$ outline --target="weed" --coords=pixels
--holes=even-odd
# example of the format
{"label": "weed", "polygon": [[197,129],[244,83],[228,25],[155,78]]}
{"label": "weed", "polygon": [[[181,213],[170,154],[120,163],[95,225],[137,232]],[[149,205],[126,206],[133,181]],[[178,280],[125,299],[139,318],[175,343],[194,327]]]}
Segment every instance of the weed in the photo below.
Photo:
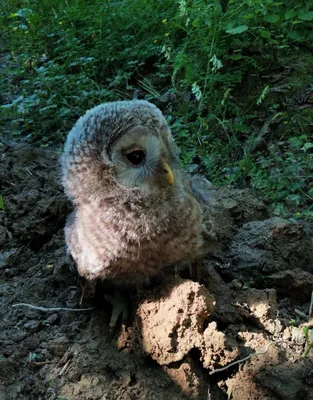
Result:
{"label": "weed", "polygon": [[303,329],[303,333],[305,337],[305,349],[303,354],[302,357],[307,357],[310,351],[313,346],[313,330],[308,328],[306,325]]}

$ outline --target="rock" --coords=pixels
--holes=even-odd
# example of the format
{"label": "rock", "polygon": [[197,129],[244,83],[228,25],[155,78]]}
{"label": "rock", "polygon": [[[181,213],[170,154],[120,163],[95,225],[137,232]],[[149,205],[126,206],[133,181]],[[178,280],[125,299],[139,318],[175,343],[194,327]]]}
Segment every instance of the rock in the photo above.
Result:
{"label": "rock", "polygon": [[305,302],[310,300],[311,294],[313,290],[313,275],[309,273],[298,268],[292,270],[288,270],[277,273],[265,278],[265,284],[276,289],[279,294],[287,295],[301,302]]}
{"label": "rock", "polygon": [[[69,346],[69,339],[65,336],[60,336],[55,338],[49,342],[48,350],[55,356],[56,356],[60,357],[64,355]],[[48,348],[46,347],[47,345],[42,344],[40,345],[44,347],[42,348]]]}
{"label": "rock", "polygon": [[14,333],[11,337],[13,341],[18,343],[24,340],[27,335],[25,331],[18,330],[18,331]]}
{"label": "rock", "polygon": [[4,284],[0,284],[0,296],[3,296],[9,293],[10,291],[10,285],[8,284],[2,283]]}
{"label": "rock", "polygon": [[[260,357],[256,356],[251,358],[251,359],[240,366],[238,372],[233,373],[226,381],[225,383],[231,395],[231,400],[242,400],[246,399],[253,400],[275,400],[279,398],[271,396],[270,390],[263,384],[256,384],[256,377],[264,368],[264,366],[269,365],[271,366],[276,365],[280,362],[279,351],[273,346],[269,346],[267,352]],[[250,332],[251,340],[245,339],[245,346],[248,346],[258,352],[264,351],[266,347],[266,341],[263,341],[263,345],[260,344],[258,339],[253,345],[254,340],[252,339],[253,335]],[[239,358],[243,358],[242,353]]]}
{"label": "rock", "polygon": [[56,323],[59,318],[59,315],[56,313],[50,315],[45,319],[44,323],[48,325],[52,325],[52,324]]}
{"label": "rock", "polygon": [[251,190],[247,189],[221,188],[212,187],[208,189],[206,204],[214,208],[227,210],[232,218],[238,223],[241,224],[250,221],[265,219],[268,215],[265,204],[256,197]]}
{"label": "rock", "polygon": [[164,366],[163,369],[182,391],[185,394],[191,399],[203,400],[207,400],[207,384],[205,384],[204,378],[203,374],[198,366],[197,366],[195,361],[188,355],[185,360],[178,365],[175,363],[174,365]]}
{"label": "rock", "polygon": [[273,217],[264,221],[256,221],[245,224],[234,237],[231,245],[230,252],[232,263],[231,267],[234,277],[240,277],[244,279],[252,278],[256,279],[263,275],[268,275],[290,269],[299,268],[309,272],[313,272],[313,249],[312,240],[309,235],[305,232],[302,226],[277,217]]}
{"label": "rock", "polygon": [[243,306],[250,310],[250,311],[254,317],[260,320],[268,319],[269,318],[274,319],[277,314],[277,306],[276,291],[272,289],[262,290],[258,290],[252,288],[237,293],[235,299],[237,305]]}
{"label": "rock", "polygon": [[165,365],[182,360],[187,355],[191,349],[202,347],[205,324],[214,311],[214,299],[203,285],[195,282],[179,279],[166,286],[165,290],[159,289],[160,293],[154,293],[140,304],[137,310],[137,321],[142,337],[142,344],[144,351],[160,364]]}
{"label": "rock", "polygon": [[214,302],[213,298],[204,286],[198,283],[179,279],[173,281],[165,291],[161,289],[160,293],[155,293],[139,305],[137,312],[137,324],[142,336],[142,344],[144,351],[161,365],[168,365],[182,361],[191,350],[198,349],[200,354],[200,358],[205,368],[213,368],[225,365],[234,360],[238,354],[235,343],[226,338],[224,333],[218,331],[216,322],[207,323],[214,310]]}
{"label": "rock", "polygon": [[26,329],[32,332],[34,332],[38,331],[38,330],[40,326],[40,322],[35,320],[32,320],[27,322],[22,326]]}
{"label": "rock", "polygon": [[235,300],[240,312],[244,318],[248,319],[252,319],[257,322],[260,327],[264,327],[268,331],[272,333],[279,333],[282,329],[282,325],[280,321],[276,318],[277,314],[277,304],[276,291],[273,289],[260,290],[256,289],[248,289],[236,293]]}
{"label": "rock", "polygon": [[7,234],[6,230],[4,226],[0,225],[0,246],[3,246],[6,241],[6,238]]}
{"label": "rock", "polygon": [[0,271],[2,268],[6,268],[9,265],[10,261],[10,257],[14,255],[17,251],[17,249],[10,249],[12,250],[1,252],[0,253]]}
{"label": "rock", "polygon": [[225,334],[217,330],[217,325],[215,321],[210,323],[204,332],[203,337],[203,346],[201,350],[203,364],[204,368],[214,369],[216,365],[216,367],[224,366],[232,362],[238,356],[239,352],[236,345],[234,341],[227,340]]}
{"label": "rock", "polygon": [[232,324],[237,321],[242,319],[235,304],[234,292],[224,281],[216,270],[211,261],[205,260],[204,263],[204,278],[203,276],[204,283],[210,293],[214,293],[214,296],[216,300],[215,312],[215,316],[218,320],[224,324]]}
{"label": "rock", "polygon": [[306,384],[306,379],[309,372],[312,367],[312,363],[306,362],[306,366],[303,361],[301,364],[295,365],[297,364],[284,363],[283,365],[267,366],[257,377],[257,381],[270,390],[274,394],[276,398],[287,400],[302,399],[313,399],[312,388],[309,388]]}
{"label": "rock", "polygon": [[211,187],[209,181],[205,182],[203,179],[197,178],[193,184],[192,188],[195,195],[202,204],[203,212],[206,220],[210,220],[212,224],[212,230],[221,243],[228,244],[240,226],[245,223],[250,221],[264,219],[268,217],[266,206],[254,196],[252,192],[246,189],[221,188]]}
{"label": "rock", "polygon": [[206,203],[210,201],[211,195],[210,189],[212,188],[212,183],[208,180],[202,175],[198,174],[197,174],[191,177],[191,184],[192,190],[194,194],[198,201],[202,201],[202,202]]}
{"label": "rock", "polygon": [[6,268],[4,272],[5,277],[9,278],[13,278],[17,273],[18,275],[18,269],[16,268]]}

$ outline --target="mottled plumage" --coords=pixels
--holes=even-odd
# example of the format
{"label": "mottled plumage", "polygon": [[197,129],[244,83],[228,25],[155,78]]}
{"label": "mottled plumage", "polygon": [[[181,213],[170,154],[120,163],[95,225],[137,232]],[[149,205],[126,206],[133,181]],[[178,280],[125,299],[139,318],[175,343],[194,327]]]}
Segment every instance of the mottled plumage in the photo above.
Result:
{"label": "mottled plumage", "polygon": [[[204,255],[207,250],[207,246],[204,240],[205,230],[202,219],[202,211],[191,190],[188,177],[180,167],[179,152],[164,118],[159,109],[147,101],[134,100],[109,103],[98,106],[90,110],[77,121],[67,138],[62,159],[62,181],[66,193],[73,203],[74,209],[66,224],[65,235],[68,250],[75,262],[80,275],[90,280],[98,278],[113,280],[118,283],[130,284],[144,281],[159,272],[161,268],[180,262],[190,262]],[[134,165],[143,159],[139,165]]]}

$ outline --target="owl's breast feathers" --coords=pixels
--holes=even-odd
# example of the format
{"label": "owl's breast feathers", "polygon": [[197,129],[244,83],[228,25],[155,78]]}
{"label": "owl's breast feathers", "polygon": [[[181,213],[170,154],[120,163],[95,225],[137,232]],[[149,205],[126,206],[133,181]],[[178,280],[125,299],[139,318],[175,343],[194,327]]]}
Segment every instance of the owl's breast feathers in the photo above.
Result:
{"label": "owl's breast feathers", "polygon": [[118,203],[107,199],[100,199],[81,206],[76,209],[68,220],[65,230],[66,240],[80,275],[88,279],[100,278],[105,279],[126,280],[130,283],[140,281],[157,274],[162,268],[180,261],[192,261],[200,257],[204,254],[205,245],[203,239],[204,228],[202,222],[202,214],[199,204],[192,195],[186,194],[184,198],[180,197],[164,203],[161,211],[156,202],[152,198],[148,208],[127,200]]}

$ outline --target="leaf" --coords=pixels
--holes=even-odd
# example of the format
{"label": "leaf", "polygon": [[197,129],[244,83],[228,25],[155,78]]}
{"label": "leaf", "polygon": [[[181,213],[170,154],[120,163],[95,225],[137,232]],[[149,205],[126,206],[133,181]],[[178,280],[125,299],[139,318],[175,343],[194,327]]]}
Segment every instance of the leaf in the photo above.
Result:
{"label": "leaf", "polygon": [[245,57],[245,56],[238,54],[239,55],[234,54],[236,55],[232,55],[228,57],[229,59],[237,61],[238,60],[244,59]]}
{"label": "leaf", "polygon": [[306,151],[307,150],[311,148],[313,148],[313,143],[309,142],[307,142],[307,144],[306,142],[302,148],[302,150]]}
{"label": "leaf", "polygon": [[198,19],[196,19],[192,21],[192,26],[195,27],[200,27],[201,25]]}
{"label": "leaf", "polygon": [[4,203],[3,198],[0,194],[0,210],[3,210],[4,212]]}
{"label": "leaf", "polygon": [[247,14],[242,18],[247,19],[254,19],[255,18],[255,14],[251,13],[249,14]]}
{"label": "leaf", "polygon": [[300,195],[298,194],[293,194],[286,196],[286,200],[290,205],[295,206],[299,206],[301,203],[302,199]]}
{"label": "leaf", "polygon": [[280,16],[276,14],[269,14],[264,17],[264,19],[265,21],[271,23],[275,23],[279,21],[280,20]]}
{"label": "leaf", "polygon": [[18,10],[16,14],[20,17],[22,17],[26,18],[32,15],[33,15],[33,10],[29,8],[25,8]]}
{"label": "leaf", "polygon": [[269,40],[271,37],[271,33],[270,31],[262,30],[261,29],[260,34],[263,38],[265,38]]}
{"label": "leaf", "polygon": [[308,326],[304,326],[303,329],[303,333],[306,339],[308,339],[308,336],[309,330]]}
{"label": "leaf", "polygon": [[244,32],[248,30],[248,26],[244,25],[240,25],[240,26],[226,30],[226,33],[228,33],[232,35],[239,34]]}
{"label": "leaf", "polygon": [[289,38],[296,41],[300,41],[304,40],[304,36],[302,32],[298,31],[289,31],[291,32],[287,32],[289,33],[287,34]]}
{"label": "leaf", "polygon": [[58,107],[56,104],[52,104],[54,105],[50,105],[45,107],[40,108],[40,112],[43,112],[54,109]]}
{"label": "leaf", "polygon": [[269,88],[268,84],[262,91],[258,99],[257,100],[256,104],[258,105],[262,104],[262,103],[266,96],[268,92]]}
{"label": "leaf", "polygon": [[24,99],[24,96],[22,95],[16,98],[16,99],[12,101],[13,106],[14,105],[20,102]]}
{"label": "leaf", "polygon": [[294,18],[297,14],[297,12],[293,10],[288,10],[285,14],[285,19],[288,20]]}
{"label": "leaf", "polygon": [[298,17],[300,20],[307,21],[312,21],[313,19],[313,12],[311,11],[307,11],[303,10],[298,13]]}

